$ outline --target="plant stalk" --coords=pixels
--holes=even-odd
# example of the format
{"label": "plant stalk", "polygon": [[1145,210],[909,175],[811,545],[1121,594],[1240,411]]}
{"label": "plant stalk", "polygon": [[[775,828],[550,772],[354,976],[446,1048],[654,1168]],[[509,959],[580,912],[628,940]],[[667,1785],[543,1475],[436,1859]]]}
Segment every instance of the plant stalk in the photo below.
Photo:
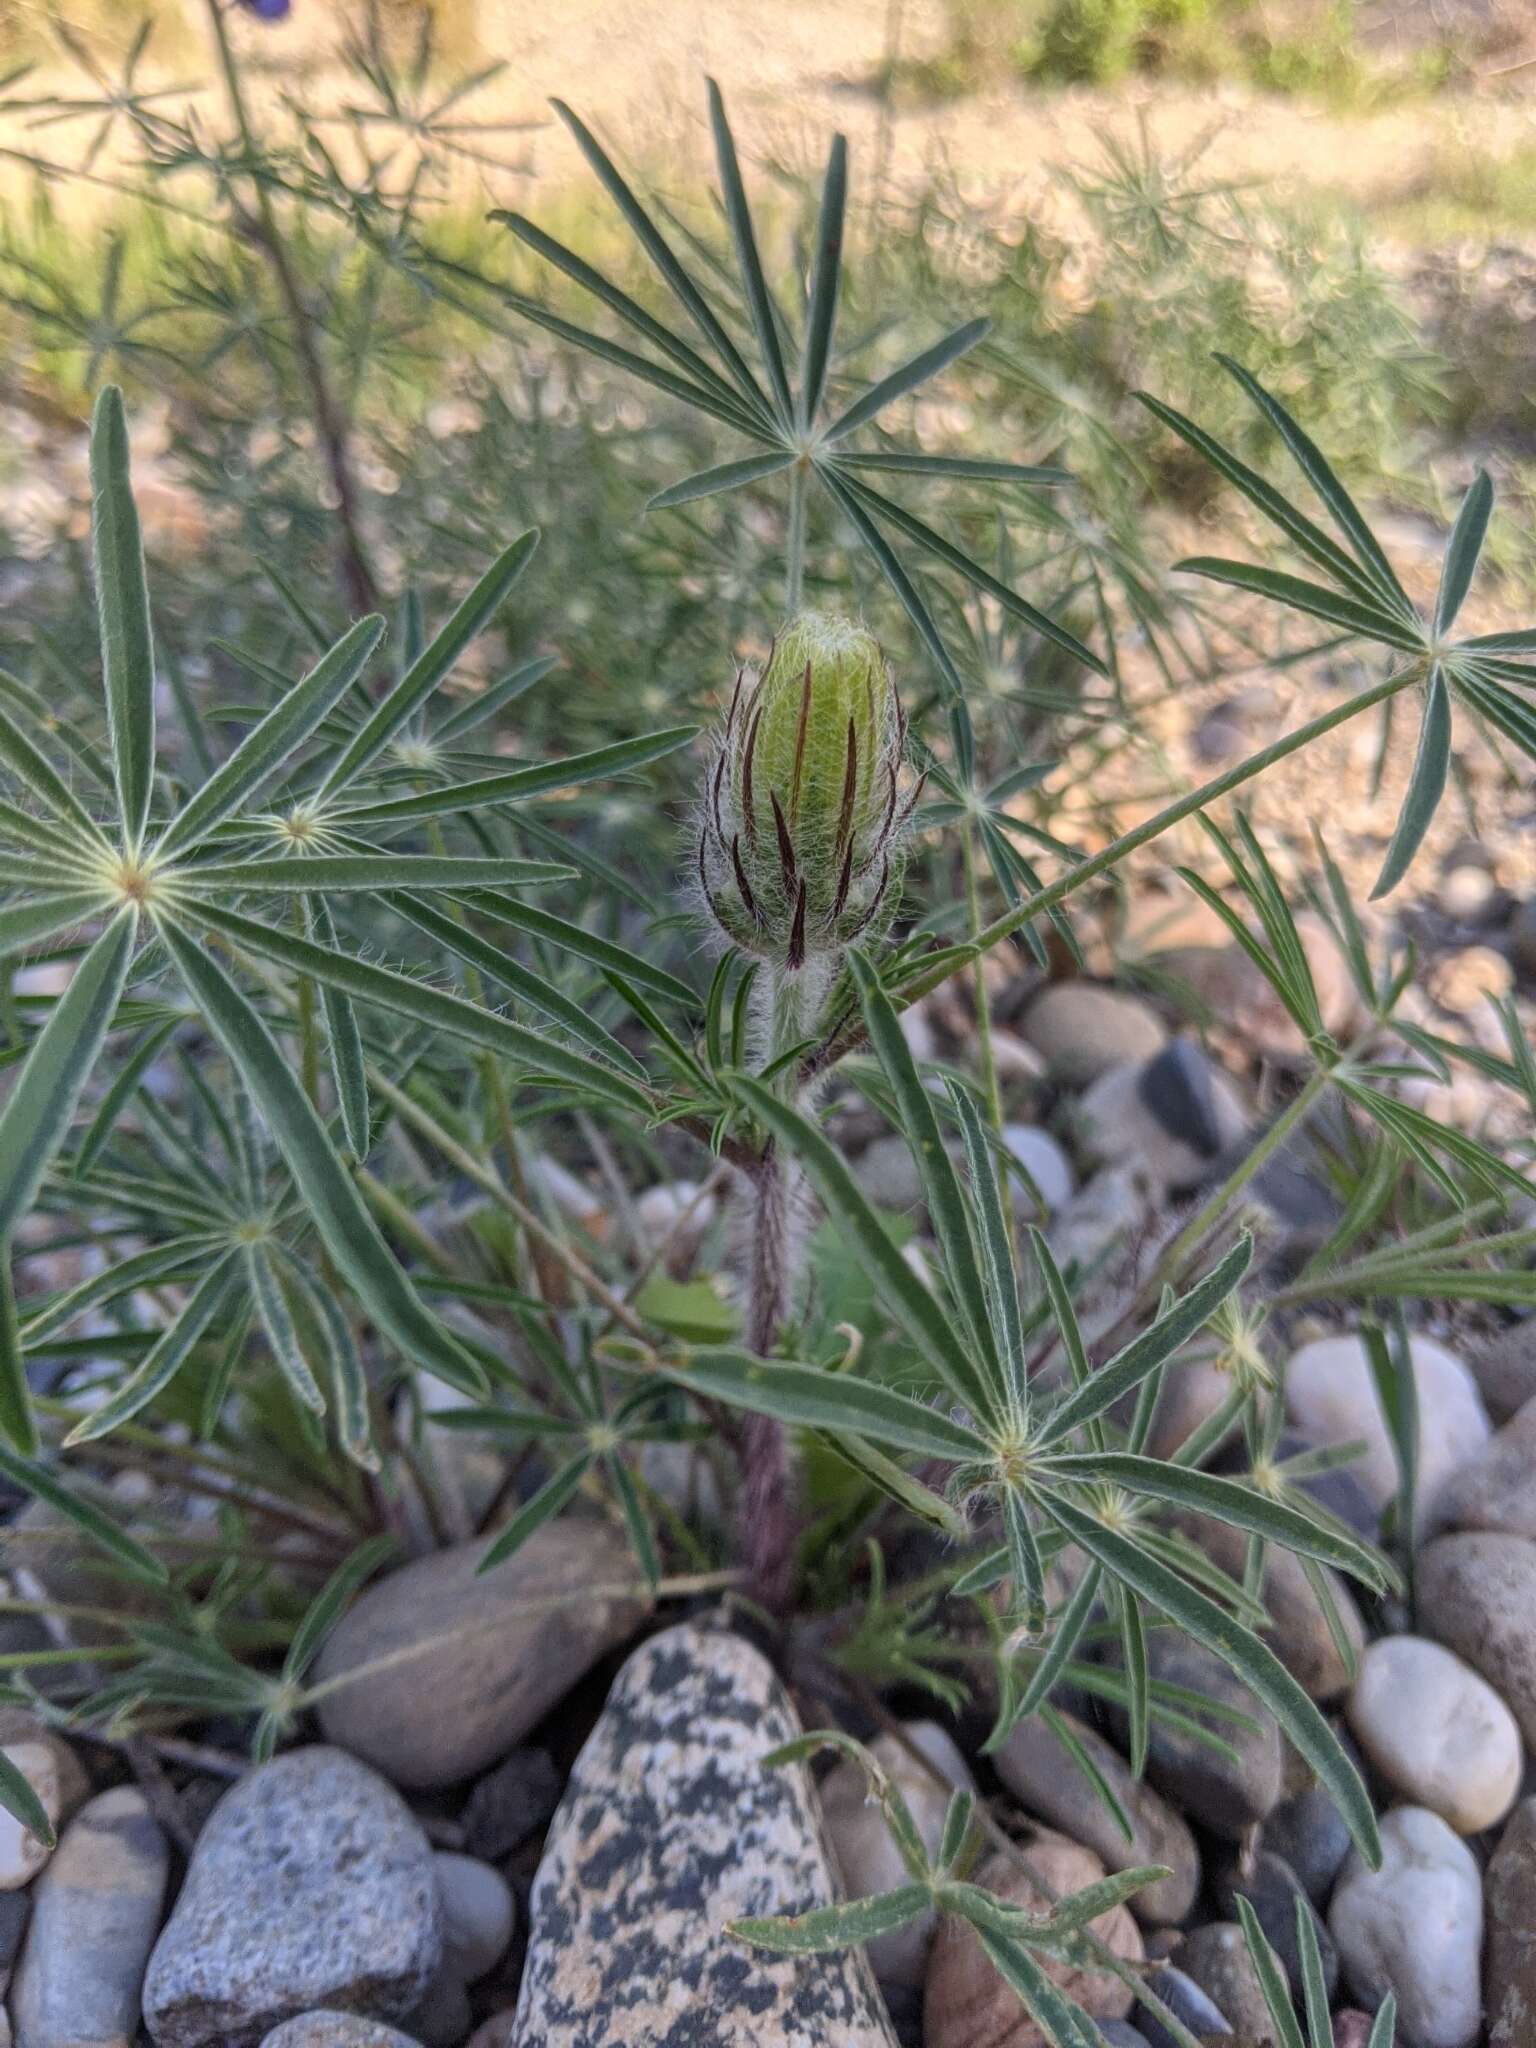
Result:
{"label": "plant stalk", "polygon": [[807,509],[808,469],[805,460],[795,462],[790,472],[790,490],[786,548],[786,614],[791,617],[800,609],[802,598]]}

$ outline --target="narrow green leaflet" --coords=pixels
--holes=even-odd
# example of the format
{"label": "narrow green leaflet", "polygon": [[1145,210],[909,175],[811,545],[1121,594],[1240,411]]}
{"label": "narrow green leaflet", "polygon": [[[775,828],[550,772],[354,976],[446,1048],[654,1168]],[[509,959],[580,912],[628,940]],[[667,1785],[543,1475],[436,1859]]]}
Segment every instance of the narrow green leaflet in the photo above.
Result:
{"label": "narrow green leaflet", "polygon": [[817,1908],[795,1915],[742,1918],[729,1923],[727,1931],[736,1938],[775,1953],[791,1955],[821,1954],[860,1944],[905,1925],[932,1904],[932,1894],[927,1884],[911,1884],[887,1893]]}
{"label": "narrow green leaflet", "polygon": [[131,847],[138,848],[148,821],[153,782],[155,750],[154,655],[140,526],[130,484],[129,444],[123,394],[117,386],[104,387],[92,413],[90,463],[93,497],[92,539],[103,670],[114,773],[124,831]]}
{"label": "narrow green leaflet", "polygon": [[147,1406],[171,1381],[226,1303],[236,1271],[232,1254],[216,1261],[204,1274],[174,1322],[168,1327],[133,1373],[102,1406],[90,1412],[65,1438],[66,1448],[102,1437]]}
{"label": "narrow green leaflet", "polygon": [[1052,1410],[1043,1427],[1042,1444],[1055,1444],[1104,1412],[1186,1343],[1240,1282],[1252,1259],[1253,1240],[1244,1234],[1206,1278],[1195,1285],[1101,1368],[1092,1373]]}
{"label": "narrow green leaflet", "polygon": [[768,375],[771,394],[780,422],[787,428],[792,418],[792,400],[778,333],[779,318],[763,270],[735,147],[718,85],[712,78],[707,81],[708,102],[725,207],[761,355]]}
{"label": "narrow green leaflet", "polygon": [[817,415],[824,390],[839,293],[847,187],[848,157],[846,139],[840,135],[833,138],[823,185],[816,236],[816,251],[807,312],[800,385],[797,397],[797,421],[802,430],[808,429]]}
{"label": "narrow green leaflet", "polygon": [[1350,1573],[1377,1592],[1386,1591],[1388,1581],[1385,1562],[1368,1544],[1315,1522],[1295,1508],[1237,1480],[1169,1464],[1164,1460],[1121,1452],[1099,1451],[1051,1457],[1049,1472],[1089,1484],[1100,1481],[1204,1514]]}
{"label": "narrow green leaflet", "polygon": [[396,1539],[386,1533],[360,1544],[330,1578],[305,1613],[290,1640],[283,1668],[284,1678],[292,1683],[301,1680],[318,1654],[330,1632],[353,1597],[392,1554]]}
{"label": "narrow green leaflet", "polygon": [[651,1106],[647,1093],[612,1070],[492,1011],[405,975],[208,904],[197,905],[196,918],[249,951],[337,989],[356,1000],[374,1003],[505,1057],[530,1076],[580,1085],[619,1107],[646,1114]]}
{"label": "narrow green leaflet", "polygon": [[1065,1534],[1130,1590],[1153,1605],[1228,1664],[1276,1719],[1336,1802],[1356,1843],[1374,1868],[1381,1858],[1374,1811],[1365,1788],[1315,1704],[1262,1642],[1135,1541],[1058,1495],[1052,1498],[1052,1514]]}
{"label": "narrow green leaflet", "polygon": [[1450,631],[1468,590],[1480,556],[1494,502],[1494,489],[1486,471],[1479,470],[1461,505],[1447,547],[1434,615],[1434,630],[1437,638]]}
{"label": "narrow green leaflet", "polygon": [[173,819],[155,848],[160,858],[195,844],[256,795],[275,776],[282,773],[359,676],[377,648],[386,628],[386,621],[376,613],[358,621],[264,717]]}
{"label": "narrow green leaflet", "polygon": [[384,825],[478,809],[490,803],[517,802],[541,793],[572,788],[589,781],[646,765],[688,744],[697,734],[698,726],[682,726],[606,746],[583,755],[529,765],[403,797],[375,801],[348,807],[343,814],[347,825]]}
{"label": "narrow green leaflet", "polygon": [[828,427],[823,438],[831,444],[870,421],[888,405],[942,371],[986,337],[992,324],[985,318],[976,318],[962,325],[879,380]]}
{"label": "narrow green leaflet", "polygon": [[504,550],[401,679],[378,704],[321,782],[320,794],[323,798],[347,786],[371,763],[444,678],[467,647],[489,621],[526,568],[538,544],[538,532],[530,528]]}
{"label": "narrow green leaflet", "polygon": [[898,1390],[813,1366],[779,1359],[763,1360],[742,1350],[697,1347],[690,1350],[684,1363],[672,1368],[681,1383],[709,1397],[771,1415],[787,1423],[837,1432],[847,1430],[921,1455],[955,1461],[974,1461],[987,1457],[985,1441],[965,1425]]}
{"label": "narrow green leaflet", "polygon": [[103,909],[107,900],[103,889],[54,891],[0,909],[0,956],[36,946],[59,933],[71,930]]}
{"label": "narrow green leaflet", "polygon": [[52,1849],[56,1841],[55,1830],[42,1803],[27,1777],[4,1751],[0,1751],[0,1804],[46,1848]]}
{"label": "narrow green leaflet", "polygon": [[849,1234],[891,1310],[946,1383],[978,1414],[990,1412],[992,1390],[958,1335],[944,1309],[913,1272],[858,1185],[842,1156],[820,1131],[752,1076],[735,1076],[732,1085],[769,1132],[802,1163],[827,1210]]}
{"label": "narrow green leaflet", "polygon": [[553,863],[515,858],[447,857],[390,853],[386,855],[309,855],[201,865],[178,872],[177,889],[239,889],[321,893],[423,888],[449,890],[521,886],[570,879],[576,871]]}
{"label": "narrow green leaflet", "polygon": [[1438,662],[1431,667],[1423,720],[1409,788],[1383,866],[1370,894],[1374,902],[1391,891],[1405,874],[1428,829],[1444,791],[1450,767],[1452,728],[1450,696],[1442,666]]}
{"label": "narrow green leaflet", "polygon": [[488,1546],[477,1567],[478,1574],[488,1572],[511,1557],[539,1527],[556,1516],[574,1494],[595,1462],[593,1453],[583,1450],[561,1467],[518,1511]]}
{"label": "narrow green leaflet", "polygon": [[84,956],[33,1044],[0,1115],[0,1160],[5,1163],[0,1185],[0,1245],[4,1245],[32,1205],[47,1168],[65,1140],[73,1115],[111,1025],[128,975],[136,931],[136,914],[127,908],[116,915]]}
{"label": "narrow green leaflet", "polygon": [[769,453],[730,461],[695,473],[653,495],[647,502],[647,511],[667,509],[705,497],[744,487],[790,468],[797,459],[793,451],[776,450]]}
{"label": "narrow green leaflet", "polygon": [[266,1118],[333,1261],[379,1328],[413,1364],[426,1365],[457,1389],[474,1394],[485,1392],[484,1376],[422,1302],[390,1252],[320,1118],[287,1065],[265,1021],[215,961],[201,940],[168,922],[161,927],[164,942],[212,1030]]}
{"label": "narrow green leaflet", "polygon": [[92,1503],[75,1486],[67,1486],[47,1467],[0,1447],[0,1476],[16,1487],[42,1501],[73,1523],[85,1538],[136,1579],[156,1587],[166,1585],[169,1575],[165,1564]]}

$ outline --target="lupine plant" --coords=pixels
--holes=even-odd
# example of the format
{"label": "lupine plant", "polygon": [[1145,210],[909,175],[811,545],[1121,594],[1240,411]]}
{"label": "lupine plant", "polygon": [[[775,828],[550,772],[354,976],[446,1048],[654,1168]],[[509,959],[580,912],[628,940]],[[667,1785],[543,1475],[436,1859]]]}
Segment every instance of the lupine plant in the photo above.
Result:
{"label": "lupine plant", "polygon": [[[1048,828],[1052,746],[1116,703],[1113,633],[1134,620],[1173,676],[1181,592],[1087,519],[1051,444],[977,453],[910,445],[913,398],[991,345],[977,317],[869,372],[870,338],[840,339],[848,155],[833,147],[800,262],[754,217],[722,98],[709,99],[729,255],[638,193],[583,122],[561,111],[652,276],[612,275],[507,208],[470,258],[433,241],[388,152],[349,174],[318,116],[265,156],[218,6],[212,11],[235,129],[218,145],[158,105],[114,105],[153,153],[161,197],[195,176],[220,197],[240,264],[263,251],[273,297],[260,323],[213,350],[300,384],[335,512],[331,527],[285,470],[288,550],[248,559],[270,495],[257,481],[228,573],[178,570],[153,630],[121,394],[100,392],[90,435],[100,688],[82,645],[39,627],[0,679],[0,953],[52,978],[19,980],[2,1009],[0,1473],[48,1506],[133,1590],[85,1673],[74,1649],[12,1659],[17,1695],[112,1740],[162,1735],[212,1713],[244,1719],[266,1755],[313,1705],[315,1648],[422,1501],[432,1537],[454,1534],[419,1452],[423,1434],[466,1431],[508,1448],[507,1485],[473,1526],[492,1571],[580,1496],[629,1530],[640,1590],[728,1593],[793,1637],[815,1572],[836,1576],[821,1639],[856,1674],[936,1672],[957,1609],[978,1619],[934,1689],[973,1679],[1000,1739],[1070,1682],[1123,1709],[1138,1771],[1155,1721],[1188,1706],[1150,1675],[1148,1631],[1173,1624],[1228,1662],[1332,1792],[1364,1853],[1376,1854],[1370,1801],[1317,1709],[1260,1640],[1265,1545],[1385,1594],[1409,1564],[1366,1546],[1307,1493],[1327,1453],[1285,1458],[1266,1325],[1277,1305],[1335,1296],[1365,1306],[1387,1409],[1411,1448],[1400,1340],[1405,1302],[1529,1299],[1531,1232],[1502,1213],[1531,1167],[1404,1102],[1403,1073],[1471,1065],[1536,1105],[1536,1068],[1510,1005],[1504,1054],[1462,1045],[1399,1014],[1414,962],[1372,937],[1321,842],[1315,907],[1333,921],[1372,1029],[1347,1046],[1328,1035],[1292,909],[1253,827],[1220,807],[1276,763],[1353,718],[1418,703],[1417,764],[1378,889],[1406,876],[1446,786],[1456,717],[1536,756],[1536,631],[1457,635],[1493,504],[1486,478],[1466,492],[1429,611],[1417,606],[1336,470],[1272,390],[1233,360],[1222,366],[1311,501],[1156,397],[1144,401],[1161,448],[1186,450],[1273,531],[1275,560],[1203,556],[1177,566],[1238,597],[1249,636],[1273,615],[1350,643],[1366,671],[1359,690],[1090,853]],[[1189,818],[1205,825],[1231,886],[1187,872],[1297,1023],[1307,1066],[1275,1121],[1100,1318],[1037,1224],[1004,1147],[984,967],[996,947],[1071,948],[1073,900]],[[610,710],[580,663],[562,673],[529,598],[548,547],[568,570],[593,539],[491,531],[491,491],[465,488],[461,517],[423,509],[407,530],[442,551],[393,580],[357,475],[367,413],[338,386],[336,340],[393,290],[414,308],[378,345],[391,376],[430,313],[532,382],[533,350],[554,346],[580,412],[638,380],[665,411],[667,449],[729,456],[655,485],[644,536],[619,535],[636,614],[609,622],[623,732],[572,754],[554,735]],[[1093,2038],[1039,1966],[1089,1942],[1088,1922],[1150,1873],[1126,1872],[1041,1919],[996,1905],[968,1879],[984,1818],[959,1805],[931,1866],[892,1787],[877,1784],[913,1880],[893,1896],[743,1937],[798,1948],[863,1939],[934,1903],[965,1918],[1058,2048]],[[1256,1175],[1326,1105],[1344,1112],[1339,1223],[1300,1269],[1271,1284],[1244,1224]],[[908,1140],[933,1239],[915,1259],[854,1178],[830,1115],[858,1095]],[[627,1208],[666,1148],[684,1147],[723,1212],[693,1282],[673,1280]],[[720,1451],[735,1473],[731,1536],[712,1547],[647,1483],[644,1451],[660,1440]],[[959,976],[978,1006],[979,1075],[932,1071],[902,1028],[906,1009]],[[1229,1374],[1227,1403],[1169,1459],[1147,1449],[1168,1371],[1198,1350]],[[415,97],[364,39],[378,128],[429,155],[460,129],[454,103]],[[129,1527],[101,1480],[126,1465],[218,1503],[217,1524]],[[600,305],[609,324],[585,328],[486,253],[506,243]],[[814,1276],[829,1239],[864,1292],[857,1329],[822,1315]],[[880,1543],[917,1527],[939,1561],[918,1596],[888,1585]],[[713,737],[669,690],[678,639],[709,654]],[[1230,1579],[1182,1532],[1191,1513],[1243,1532],[1252,1569]],[[607,1189],[617,1227],[588,1230],[552,1194],[572,1166]],[[503,398],[481,415],[497,459],[549,425]],[[677,842],[665,882],[621,837],[641,813]],[[235,319],[234,273],[208,257],[195,317]],[[318,303],[311,278],[339,245],[367,286]],[[1101,693],[1030,691],[1037,656]],[[810,1467],[839,1473],[826,1543]],[[1289,2048],[1303,2039],[1272,1970],[1265,1988]],[[16,1774],[0,1771],[0,1797],[45,1831]],[[39,1263],[58,1247],[91,1255],[60,1284]],[[1015,661],[1029,705],[1025,751],[1007,699]],[[206,464],[209,501],[228,511],[229,465]],[[1329,2039],[1308,1969],[1308,2048]],[[612,472],[625,481],[654,454],[641,437]],[[1246,1470],[1209,1469],[1240,1438]]]}

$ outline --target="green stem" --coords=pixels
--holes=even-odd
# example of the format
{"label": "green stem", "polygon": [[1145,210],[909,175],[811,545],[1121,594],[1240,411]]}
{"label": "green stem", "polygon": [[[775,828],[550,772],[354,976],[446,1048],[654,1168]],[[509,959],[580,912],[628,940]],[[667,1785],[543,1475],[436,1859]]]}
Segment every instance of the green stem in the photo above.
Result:
{"label": "green stem", "polygon": [[[984,951],[1026,926],[1065,898],[1177,824],[1225,796],[1340,725],[1396,695],[1419,679],[1420,664],[1414,664],[1313,720],[1171,804],[998,917],[980,931],[975,942]],[[896,999],[904,1005],[933,990],[953,971],[952,964],[920,973],[899,992]]]}
{"label": "green stem", "polygon": [[1162,1253],[1138,1293],[1143,1298],[1177,1276],[1187,1258],[1199,1246],[1235,1198],[1290,1138],[1340,1071],[1334,1067],[1318,1067],[1279,1117],[1271,1123],[1261,1138],[1217,1188]]}
{"label": "green stem", "polygon": [[786,538],[786,613],[791,617],[801,608],[802,596],[807,504],[808,469],[805,461],[799,461],[791,468],[788,524]]}

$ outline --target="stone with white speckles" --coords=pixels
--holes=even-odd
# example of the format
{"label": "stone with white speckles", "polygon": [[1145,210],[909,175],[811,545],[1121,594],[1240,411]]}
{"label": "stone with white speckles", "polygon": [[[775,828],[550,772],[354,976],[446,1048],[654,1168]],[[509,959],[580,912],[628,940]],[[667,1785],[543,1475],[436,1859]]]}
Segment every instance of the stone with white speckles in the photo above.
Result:
{"label": "stone with white speckles", "polygon": [[685,1624],[655,1636],[629,1657],[577,1762],[552,1828],[531,1896],[529,1946],[512,2038],[520,2048],[639,2048],[674,2042],[701,2048],[895,2048],[895,2038],[862,1951],[790,1959],[750,1948],[726,1931],[736,1916],[798,1912],[836,1897],[832,1863],[806,1768],[765,1769],[763,1756],[801,1731],[790,1701],[766,1660],[741,1638]]}
{"label": "stone with white speckles", "polygon": [[1485,1886],[1488,2048],[1524,2048],[1536,2035],[1536,1797],[1522,1801],[1510,1817],[1487,1869]]}

